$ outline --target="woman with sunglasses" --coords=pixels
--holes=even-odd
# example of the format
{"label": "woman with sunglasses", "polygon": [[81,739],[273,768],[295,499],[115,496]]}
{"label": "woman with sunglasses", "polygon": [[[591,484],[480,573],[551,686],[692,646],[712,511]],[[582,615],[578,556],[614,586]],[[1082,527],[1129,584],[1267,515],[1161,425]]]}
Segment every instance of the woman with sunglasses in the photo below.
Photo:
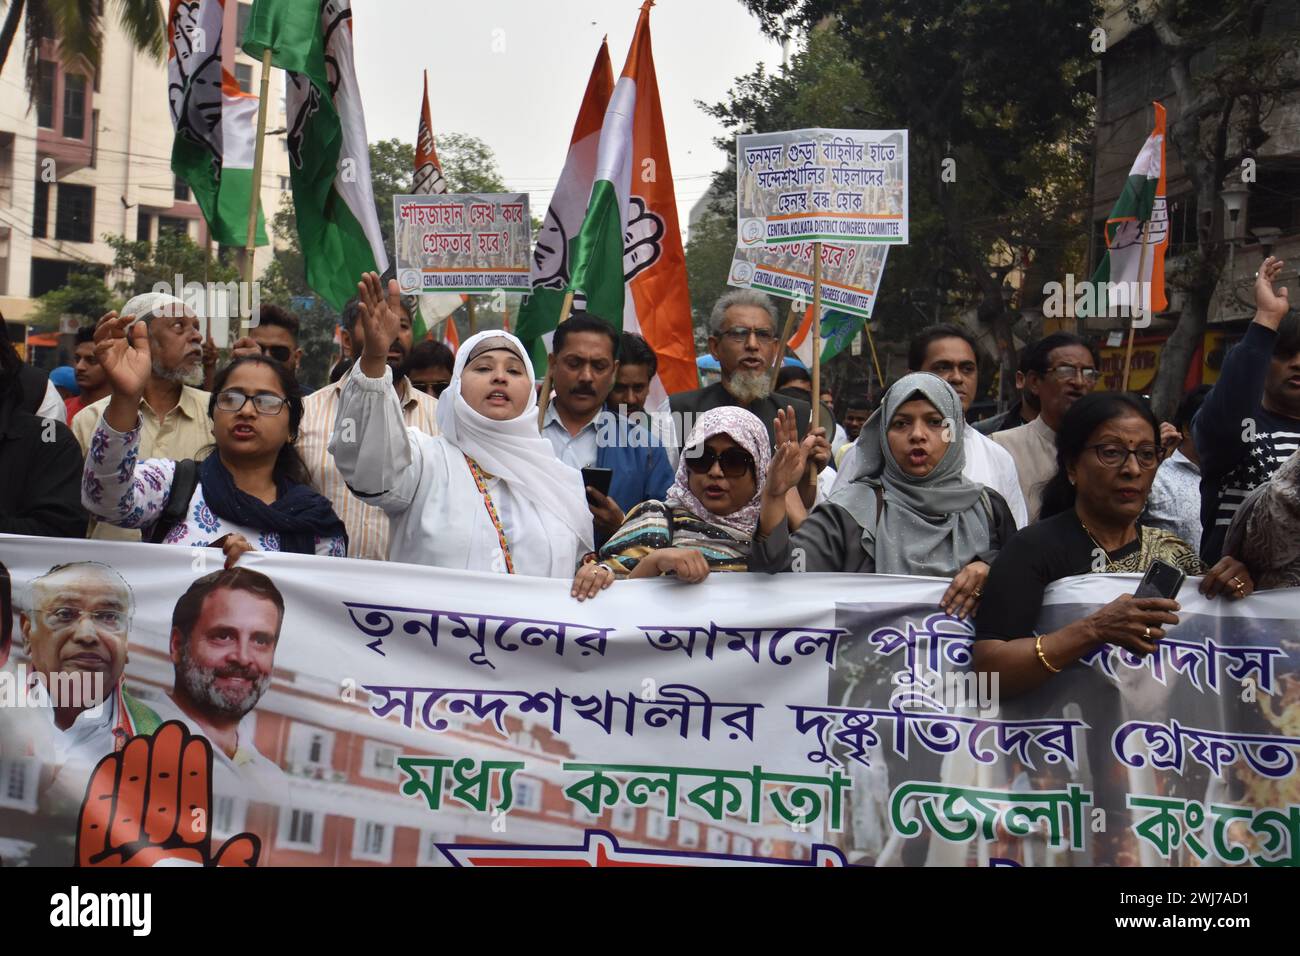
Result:
{"label": "woman with sunglasses", "polygon": [[675,479],[664,501],[648,500],[631,509],[624,522],[599,551],[577,570],[571,594],[580,600],[593,596],[616,579],[670,575],[685,583],[700,583],[713,571],[745,571],[770,455],[766,428],[756,416],[742,408],[727,406],[706,411],[697,418],[678,463]]}
{"label": "woman with sunglasses", "polygon": [[1207,572],[1193,547],[1167,531],[1142,524],[1141,516],[1161,458],[1159,423],[1145,402],[1130,393],[1102,392],[1081,397],[1066,413],[1057,434],[1058,471],[1044,491],[1042,518],[1013,537],[1002,550],[990,572],[976,619],[975,669],[998,674],[1001,693],[1006,697],[1029,691],[1100,645],[1112,643],[1140,656],[1155,652],[1157,643],[1178,621],[1176,600],[1123,595],[1091,614],[1051,633],[1034,635],[1046,586],[1057,579],[1085,573],[1144,573],[1157,558],[1192,575],[1205,573],[1198,590],[1209,598],[1225,593],[1230,599],[1241,599],[1253,591],[1253,580],[1241,561],[1226,557]]}
{"label": "woman with sunglasses", "polygon": [[759,531],[750,562],[751,569],[771,572],[793,570],[896,574],[952,578],[940,606],[960,618],[969,615],[979,603],[982,585],[996,552],[1015,531],[1015,522],[1004,499],[998,493],[964,477],[964,436],[961,401],[951,385],[932,373],[918,372],[904,376],[884,394],[881,405],[862,428],[857,439],[855,473],[793,533],[788,526],[785,494],[802,473],[808,445],[785,440],[774,457],[763,502]]}
{"label": "woman with sunglasses", "polygon": [[[346,532],[328,501],[315,491],[293,444],[302,414],[302,400],[292,375],[278,362],[259,356],[238,358],[217,373],[209,408],[216,450],[197,465],[197,481],[182,518],[167,530],[162,542],[222,547],[229,568],[248,550],[278,551],[339,556],[346,555]],[[128,318],[111,319],[107,336],[98,341],[95,349],[112,385],[112,395],[91,440],[83,474],[82,503],[93,514],[116,526],[153,531],[169,503],[179,463],[164,459],[138,460],[140,433],[139,403],[150,374],[151,360],[145,326]]]}

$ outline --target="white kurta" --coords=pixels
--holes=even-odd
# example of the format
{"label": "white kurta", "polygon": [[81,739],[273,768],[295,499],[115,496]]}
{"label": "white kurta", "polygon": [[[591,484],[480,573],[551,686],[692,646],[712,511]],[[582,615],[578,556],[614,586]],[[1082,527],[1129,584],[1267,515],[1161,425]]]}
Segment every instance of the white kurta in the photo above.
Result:
{"label": "white kurta", "polygon": [[[433,437],[405,426],[389,369],[383,378],[368,378],[357,362],[349,373],[340,399],[329,449],[349,488],[365,502],[383,509],[391,519],[388,560],[466,570],[507,573],[497,533],[463,453],[441,436]],[[502,525],[515,573],[536,576],[570,578],[586,549],[572,529],[511,490],[508,483],[492,476],[485,483]]]}

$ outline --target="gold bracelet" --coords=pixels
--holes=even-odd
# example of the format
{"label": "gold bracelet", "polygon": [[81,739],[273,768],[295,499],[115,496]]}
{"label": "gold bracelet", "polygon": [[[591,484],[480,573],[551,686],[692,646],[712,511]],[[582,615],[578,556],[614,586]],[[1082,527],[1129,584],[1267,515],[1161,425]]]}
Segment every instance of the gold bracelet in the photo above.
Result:
{"label": "gold bracelet", "polygon": [[1060,673],[1061,669],[1053,666],[1047,659],[1044,654],[1041,645],[1044,636],[1040,635],[1036,638],[1035,647],[1037,655],[1040,661],[1047,670],[1052,673]]}

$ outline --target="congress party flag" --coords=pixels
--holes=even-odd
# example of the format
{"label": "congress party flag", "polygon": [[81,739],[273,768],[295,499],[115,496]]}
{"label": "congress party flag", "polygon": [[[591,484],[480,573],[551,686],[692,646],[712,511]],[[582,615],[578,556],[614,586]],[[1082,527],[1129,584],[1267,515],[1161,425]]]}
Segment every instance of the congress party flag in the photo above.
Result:
{"label": "congress party flag", "polygon": [[[1075,314],[1100,316],[1122,314],[1134,316],[1163,311],[1167,306],[1164,278],[1164,258],[1168,243],[1168,215],[1166,193],[1166,111],[1160,103],[1154,102],[1155,120],[1153,131],[1143,144],[1105,226],[1107,250],[1091,281],[1092,295],[1081,296]],[[1149,301],[1141,292],[1149,288]]]}
{"label": "congress party flag", "polygon": [[352,13],[349,0],[302,1],[298,0],[255,0],[243,42],[244,51],[259,60],[266,49],[272,50],[272,65],[286,70],[289,154],[291,162],[291,185],[308,284],[340,311],[355,292],[358,275],[366,271],[386,272],[388,263],[374,203],[364,114],[353,62]]}
{"label": "congress party flag", "polygon": [[614,87],[612,68],[606,41],[602,42],[594,63],[574,128],[565,162],[535,244],[530,282],[531,292],[518,313],[517,333],[530,352],[536,374],[544,376],[547,366],[547,344],[543,337],[557,326],[570,276],[570,254],[573,241],[582,226],[595,175],[602,122]]}
{"label": "congress party flag", "polygon": [[[171,159],[172,171],[189,186],[208,224],[209,233],[219,244],[242,247],[246,245],[249,208],[257,193],[253,175],[258,97],[241,91],[234,75],[234,44],[223,44],[224,0],[170,0],[168,24],[168,90],[170,111],[175,133]],[[256,245],[267,245],[264,220],[259,206],[256,229]]]}
{"label": "congress party flag", "polygon": [[671,393],[696,388],[698,380],[686,271],[652,51],[649,16],[653,0],[645,0],[625,65],[606,111],[600,136],[595,178],[583,225],[571,247],[572,263],[569,287],[575,294],[575,308],[582,308],[624,330],[642,335],[657,354],[659,369],[649,397],[652,404]]}

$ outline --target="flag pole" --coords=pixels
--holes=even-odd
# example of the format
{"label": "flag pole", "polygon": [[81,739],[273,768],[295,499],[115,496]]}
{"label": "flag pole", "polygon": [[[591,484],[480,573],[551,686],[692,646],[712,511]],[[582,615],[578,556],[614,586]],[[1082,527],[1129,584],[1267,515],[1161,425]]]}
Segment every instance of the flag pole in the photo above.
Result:
{"label": "flag pole", "polygon": [[264,49],[262,57],[260,88],[251,193],[246,240],[243,280],[248,297],[240,296],[241,301],[249,302],[250,314],[242,317],[241,334],[246,336],[251,325],[251,303],[253,299],[251,291],[253,281],[257,216],[259,207],[270,74],[271,69],[272,51],[269,46]]}
{"label": "flag pole", "polygon": [[[540,433],[544,425],[546,413],[548,408],[552,381],[552,366],[548,360],[548,367],[544,377],[541,392],[538,401],[538,413],[537,426]],[[567,321],[574,294],[571,290],[566,292],[559,312],[560,322]]]}
{"label": "flag pole", "polygon": [[772,368],[770,374],[769,386],[770,390],[775,390],[777,377],[784,363],[784,356],[789,339],[793,333],[797,317],[797,300],[792,300],[787,318],[781,336],[775,363]]}
{"label": "flag pole", "polygon": [[[1134,308],[1130,306],[1130,319],[1124,365],[1120,391],[1128,391],[1132,355],[1134,346],[1135,328]],[[1138,298],[1140,303],[1145,297],[1141,293],[1147,253],[1147,234],[1148,220],[1142,223],[1139,235],[1140,244],[1138,274]]]}
{"label": "flag pole", "polygon": [[883,388],[883,378],[880,367],[874,339],[870,327],[870,320],[865,320],[863,326],[865,332],[866,332],[871,354],[873,366],[875,371],[878,384]]}
{"label": "flag pole", "polygon": [[467,307],[468,325],[468,334],[472,337],[476,332],[476,310],[475,299],[473,295],[468,295],[466,303]]}
{"label": "flag pole", "polygon": [[813,283],[813,315],[810,333],[812,337],[812,390],[809,429],[816,427],[820,420],[820,359],[822,276],[821,254],[822,244],[819,240],[813,242]]}

